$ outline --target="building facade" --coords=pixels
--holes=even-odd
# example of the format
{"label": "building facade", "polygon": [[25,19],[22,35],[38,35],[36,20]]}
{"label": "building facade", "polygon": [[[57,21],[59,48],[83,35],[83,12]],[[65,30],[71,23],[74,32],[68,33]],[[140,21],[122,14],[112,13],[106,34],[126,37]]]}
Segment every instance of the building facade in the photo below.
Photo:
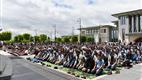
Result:
{"label": "building facade", "polygon": [[122,42],[127,42],[125,43],[134,42],[142,41],[142,9],[138,9],[140,10],[137,10],[125,12],[115,14],[111,15],[118,18],[118,22],[117,27],[118,25],[118,32],[119,34],[118,39]]}
{"label": "building facade", "polygon": [[118,29],[116,27],[109,25],[98,25],[100,26],[95,26],[83,28],[81,28],[81,36],[85,36],[92,37],[94,38],[94,42],[109,42],[116,41],[118,36],[117,37],[118,32],[117,34]]}

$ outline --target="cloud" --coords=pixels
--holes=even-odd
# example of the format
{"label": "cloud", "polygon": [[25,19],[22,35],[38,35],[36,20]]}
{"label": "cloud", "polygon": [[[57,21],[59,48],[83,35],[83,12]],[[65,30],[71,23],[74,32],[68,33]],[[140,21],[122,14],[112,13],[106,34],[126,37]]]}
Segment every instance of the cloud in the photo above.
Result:
{"label": "cloud", "polygon": [[53,25],[55,25],[56,23],[58,34],[58,35],[62,35],[71,34],[72,32],[72,27],[75,27],[75,29],[79,28],[79,25],[77,21],[78,18],[82,18],[82,25],[86,27],[87,26],[97,25],[102,24],[110,24],[112,20],[116,19],[115,18],[111,16],[111,14],[125,11],[133,10],[141,8],[141,0],[106,0],[108,1],[104,0],[0,0],[1,5],[0,10],[1,14],[0,18],[2,22],[1,24],[4,29],[5,30],[9,30],[13,32],[14,34],[15,35],[21,33],[28,32],[34,35],[35,35],[35,29],[37,29],[38,33],[44,33],[50,36],[52,31],[52,35],[54,30]]}

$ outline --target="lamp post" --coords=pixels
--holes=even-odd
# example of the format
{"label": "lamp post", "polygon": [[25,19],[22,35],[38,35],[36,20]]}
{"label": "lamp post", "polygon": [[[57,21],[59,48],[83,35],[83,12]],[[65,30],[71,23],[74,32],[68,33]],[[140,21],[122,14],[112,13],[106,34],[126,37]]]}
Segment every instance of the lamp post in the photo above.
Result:
{"label": "lamp post", "polygon": [[34,29],[35,35],[34,40],[34,44],[36,44],[36,39],[37,33],[37,29]]}
{"label": "lamp post", "polygon": [[100,38],[101,34],[100,36],[101,30],[101,25],[99,25],[99,31],[98,29],[99,35],[99,44],[101,41],[101,36]]}
{"label": "lamp post", "polygon": [[56,25],[53,25],[54,31],[54,42],[56,42]]}
{"label": "lamp post", "polygon": [[81,34],[82,22],[81,18],[79,18],[77,22],[79,22],[80,28],[79,27],[80,32],[79,37],[79,42],[81,45],[82,40],[81,42]]}
{"label": "lamp post", "polygon": [[72,27],[72,36],[74,36],[74,27]]}

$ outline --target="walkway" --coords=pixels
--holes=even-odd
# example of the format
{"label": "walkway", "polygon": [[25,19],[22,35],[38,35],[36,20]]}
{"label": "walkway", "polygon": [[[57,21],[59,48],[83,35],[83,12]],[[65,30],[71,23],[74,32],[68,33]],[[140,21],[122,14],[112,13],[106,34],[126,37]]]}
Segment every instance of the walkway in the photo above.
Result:
{"label": "walkway", "polygon": [[56,71],[40,65],[32,63],[21,58],[10,55],[5,52],[1,51],[0,52],[1,54],[9,56],[9,58],[12,60],[13,64],[12,62],[13,66],[13,73],[12,80],[79,80],[79,79],[69,75],[59,72]]}
{"label": "walkway", "polygon": [[106,75],[99,79],[97,80],[142,80],[142,63],[140,64],[134,65],[133,68],[129,69],[122,69],[120,72],[120,74],[118,74]]}

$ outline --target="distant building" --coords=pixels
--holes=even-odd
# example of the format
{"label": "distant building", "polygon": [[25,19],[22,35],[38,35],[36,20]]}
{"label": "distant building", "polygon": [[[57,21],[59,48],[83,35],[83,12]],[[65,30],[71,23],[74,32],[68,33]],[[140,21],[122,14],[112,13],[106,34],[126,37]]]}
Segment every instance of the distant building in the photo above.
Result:
{"label": "distant building", "polygon": [[118,27],[118,31],[119,35],[118,39],[122,42],[127,42],[125,43],[133,42],[142,41],[142,9],[138,9],[140,10],[137,10],[125,12],[114,14],[111,15],[118,18],[118,23],[117,21],[113,22],[116,23]]}
{"label": "distant building", "polygon": [[84,36],[93,37],[95,42],[111,42],[116,41],[118,37],[117,34],[118,34],[117,31],[118,31],[117,27],[116,27],[109,25],[98,25],[100,26],[95,26],[83,28],[81,28],[81,36]]}

